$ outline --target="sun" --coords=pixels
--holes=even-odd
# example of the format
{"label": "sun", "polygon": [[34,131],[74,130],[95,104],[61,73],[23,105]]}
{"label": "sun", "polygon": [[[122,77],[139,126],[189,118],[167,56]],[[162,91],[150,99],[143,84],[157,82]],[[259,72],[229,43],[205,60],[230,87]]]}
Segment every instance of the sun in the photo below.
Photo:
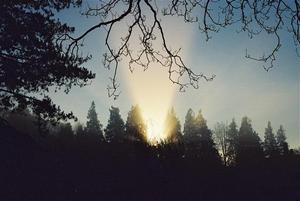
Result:
{"label": "sun", "polygon": [[145,72],[141,71],[141,69],[136,69],[133,74],[127,74],[126,79],[128,80],[127,84],[131,95],[133,105],[138,105],[141,109],[143,119],[147,125],[147,141],[150,143],[154,143],[166,139],[166,137],[163,132],[164,128],[164,123],[166,115],[172,103],[174,96],[176,88],[167,78],[168,74],[165,69],[163,69],[158,66],[154,66],[150,68]]}
{"label": "sun", "polygon": [[147,119],[146,118],[147,130],[147,138],[148,142],[153,143],[157,143],[165,139],[166,137],[163,132],[164,130],[164,125],[163,121],[159,121],[155,119],[151,118]]}

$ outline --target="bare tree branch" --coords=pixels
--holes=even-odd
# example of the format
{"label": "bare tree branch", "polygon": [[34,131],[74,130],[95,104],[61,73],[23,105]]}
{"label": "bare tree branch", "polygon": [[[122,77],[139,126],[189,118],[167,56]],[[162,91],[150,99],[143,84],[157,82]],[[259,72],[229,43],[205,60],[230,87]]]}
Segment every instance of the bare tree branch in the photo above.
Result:
{"label": "bare tree branch", "polygon": [[[275,42],[273,47],[268,53],[258,57],[251,56],[246,49],[245,57],[263,63],[263,68],[267,71],[273,68],[278,52],[282,46],[281,41],[281,31],[288,31],[291,35],[294,41],[297,54],[300,42],[300,16],[299,12],[300,8],[300,4],[298,0],[291,1],[285,0],[179,0],[172,0],[159,4],[154,0],[110,0],[108,1],[99,1],[99,5],[92,7],[88,6],[88,10],[84,14],[88,16],[96,16],[100,17],[101,21],[87,30],[77,38],[67,35],[62,36],[56,40],[61,47],[64,47],[63,42],[70,41],[66,49],[65,54],[70,54],[76,57],[80,43],[88,34],[98,28],[107,27],[108,29],[106,34],[105,45],[108,51],[104,55],[104,66],[109,69],[113,68],[113,74],[111,78],[111,85],[108,86],[108,95],[116,98],[119,94],[117,91],[118,86],[117,81],[117,73],[120,61],[124,58],[128,58],[129,69],[133,71],[135,65],[143,67],[145,71],[153,61],[168,69],[169,77],[170,81],[179,86],[181,91],[184,91],[188,86],[192,86],[197,89],[200,78],[209,81],[214,79],[215,75],[209,76],[200,73],[196,73],[189,67],[184,62],[180,53],[181,48],[176,50],[171,50],[167,42],[167,37],[164,31],[165,27],[162,26],[160,13],[164,16],[178,16],[188,23],[198,23],[200,31],[204,33],[207,41],[212,37],[212,34],[222,29],[234,24],[239,24],[240,28],[237,32],[246,32],[251,39],[263,32],[273,37]],[[118,48],[114,48],[110,41],[111,34],[119,22],[128,22],[128,29],[126,35],[121,38],[121,43]],[[136,41],[136,34],[141,47],[137,50],[130,45],[133,39]],[[160,51],[154,46],[154,41],[161,41],[162,51]],[[188,77],[188,82],[183,81],[185,76]]]}

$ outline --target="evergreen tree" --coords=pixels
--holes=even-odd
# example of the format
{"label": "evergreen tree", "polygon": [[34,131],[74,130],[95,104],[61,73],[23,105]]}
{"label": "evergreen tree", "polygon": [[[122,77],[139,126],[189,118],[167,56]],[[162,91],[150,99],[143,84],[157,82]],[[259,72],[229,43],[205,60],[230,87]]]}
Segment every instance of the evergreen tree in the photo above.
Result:
{"label": "evergreen tree", "polygon": [[98,118],[96,111],[96,107],[94,102],[93,100],[89,109],[87,117],[88,121],[87,120],[85,131],[87,135],[87,136],[91,137],[98,138],[102,141],[104,140],[102,129],[102,126],[99,121]]}
{"label": "evergreen tree", "polygon": [[186,132],[184,136],[185,136],[186,152],[187,157],[196,158],[207,161],[206,162],[206,164],[212,163],[219,162],[219,156],[212,137],[212,132],[207,126],[206,120],[204,118],[200,110],[196,117],[193,116],[193,114],[192,110],[189,110],[186,116],[185,129]]}
{"label": "evergreen tree", "polygon": [[234,119],[231,120],[233,121],[229,124],[228,129],[227,137],[228,143],[228,161],[231,165],[235,164],[236,157],[237,153],[238,145],[238,132],[237,125]]}
{"label": "evergreen tree", "polygon": [[144,122],[141,111],[138,105],[134,106],[133,106],[129,112],[128,115],[125,127],[126,135],[129,140],[140,141],[146,141],[147,139],[146,132],[147,128],[145,123]]}
{"label": "evergreen tree", "polygon": [[124,137],[125,131],[125,127],[123,119],[121,117],[120,113],[119,108],[113,107],[112,106],[110,110],[110,115],[107,126],[105,130],[105,136],[106,140],[110,142],[117,141],[122,141]]}
{"label": "evergreen tree", "polygon": [[277,153],[277,146],[275,138],[271,124],[271,122],[269,121],[265,130],[264,141],[264,150],[266,157],[270,158],[275,156]]}
{"label": "evergreen tree", "polygon": [[280,155],[284,155],[288,154],[289,149],[288,147],[288,143],[286,141],[285,130],[284,130],[282,125],[280,125],[280,127],[277,132],[276,136],[277,144],[278,151]]}
{"label": "evergreen tree", "polygon": [[239,130],[238,141],[238,147],[236,161],[239,165],[250,165],[259,164],[263,157],[263,151],[261,145],[261,141],[258,135],[253,129],[251,124],[251,120],[247,117],[243,117],[241,122],[241,126]]}
{"label": "evergreen tree", "polygon": [[187,158],[198,158],[199,156],[199,151],[200,153],[199,146],[200,142],[199,137],[197,138],[195,130],[195,115],[192,109],[190,108],[187,112],[186,117],[185,115],[185,120],[183,132],[184,133],[183,138],[185,146],[185,154]]}
{"label": "evergreen tree", "polygon": [[187,113],[185,117],[185,120],[183,132],[184,136],[183,134],[184,139],[186,142],[190,141],[190,140],[195,132],[194,133],[194,128],[195,116],[193,110],[190,108]]}
{"label": "evergreen tree", "polygon": [[207,158],[208,156],[212,158],[210,159],[214,159],[218,158],[218,153],[213,140],[212,135],[212,131],[208,128],[207,123],[207,122],[204,118],[200,110],[198,113],[198,115],[196,116],[194,124],[195,124],[195,137],[196,135],[199,140],[199,143],[200,153],[203,157]]}
{"label": "evergreen tree", "polygon": [[177,117],[176,116],[174,108],[170,108],[172,109],[168,111],[165,122],[165,126],[164,133],[167,137],[167,140],[173,142],[178,142],[182,141],[182,139],[181,126],[179,121]]}
{"label": "evergreen tree", "polygon": [[87,84],[89,80],[96,76],[82,65],[90,58],[81,55],[67,54],[65,50],[65,46],[60,44],[63,40],[64,36],[74,33],[75,28],[55,18],[55,14],[73,6],[81,6],[82,2],[75,0],[54,1],[50,0],[39,1],[35,0],[30,1],[16,0],[12,1],[7,0],[1,1],[0,8],[1,17],[0,18],[0,79],[0,107],[7,111],[22,110],[29,107],[34,113],[39,114],[39,118],[48,119],[57,122],[62,119],[75,118],[72,113],[66,114],[57,106],[52,101],[47,92],[54,87],[55,90],[64,89],[67,93],[73,86],[78,85],[83,86]]}

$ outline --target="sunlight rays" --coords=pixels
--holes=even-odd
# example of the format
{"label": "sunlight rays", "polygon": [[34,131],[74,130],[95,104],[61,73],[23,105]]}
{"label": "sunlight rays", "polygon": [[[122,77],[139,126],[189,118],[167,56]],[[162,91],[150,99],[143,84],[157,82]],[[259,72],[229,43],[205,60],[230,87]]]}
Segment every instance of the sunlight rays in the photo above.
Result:
{"label": "sunlight rays", "polygon": [[[119,78],[123,81],[124,79],[133,104],[138,104],[141,108],[143,117],[147,126],[147,138],[150,143],[157,142],[165,139],[169,136],[164,135],[164,124],[167,112],[172,106],[174,100],[175,94],[178,90],[178,85],[173,84],[169,79],[169,75],[168,68],[163,67],[158,63],[152,61],[147,69],[137,65],[130,69],[127,59],[122,59],[119,64]],[[184,23],[180,23],[174,18],[166,18],[164,22],[168,24],[167,28],[164,33],[168,36],[167,41],[168,45],[173,50],[178,49],[184,46],[184,50],[181,50],[181,55],[186,61],[189,57],[189,47],[191,47],[192,37],[193,33],[188,25]],[[115,33],[112,38],[116,47],[120,44],[120,37],[124,34],[120,32],[113,32]],[[134,38],[130,42],[131,47],[137,47],[133,49],[139,49],[138,35],[135,35]],[[161,49],[160,44],[160,38],[158,38],[153,41],[153,46],[158,49]],[[123,24],[120,24],[120,27],[127,26]],[[126,28],[119,30],[127,30]]]}
{"label": "sunlight rays", "polygon": [[[131,96],[133,103],[137,104],[141,107],[143,117],[147,125],[147,139],[150,141],[159,141],[164,139],[167,137],[163,133],[165,117],[168,109],[171,106],[176,89],[168,79],[166,79],[168,75],[166,71],[158,66],[153,66],[145,72],[139,69],[136,69],[133,74],[127,75],[127,85],[130,90]],[[124,75],[129,72],[123,72]]]}

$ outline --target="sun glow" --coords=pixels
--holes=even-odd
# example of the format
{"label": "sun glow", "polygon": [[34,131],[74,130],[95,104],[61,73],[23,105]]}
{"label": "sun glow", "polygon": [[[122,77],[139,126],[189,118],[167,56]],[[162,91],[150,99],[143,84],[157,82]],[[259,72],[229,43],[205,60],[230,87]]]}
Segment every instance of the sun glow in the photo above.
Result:
{"label": "sun glow", "polygon": [[[142,111],[142,115],[147,125],[147,138],[150,143],[155,143],[165,139],[168,137],[164,132],[164,123],[168,111],[172,106],[175,93],[178,89],[178,86],[173,84],[169,79],[169,75],[168,68],[164,68],[159,62],[152,61],[146,70],[141,66],[133,66],[132,73],[129,69],[129,63],[128,58],[123,58],[120,62],[120,68],[119,69],[122,73],[122,79],[124,79],[128,90],[121,90],[131,94],[132,104],[135,105],[139,105]],[[181,52],[181,56],[187,60],[189,48],[191,44],[192,33],[187,24],[183,23],[182,24],[178,23],[178,20],[171,20],[167,17],[165,21],[168,28],[164,30],[166,35],[168,36],[168,43],[171,49],[179,49],[183,44],[187,50]],[[127,35],[127,24],[120,24],[117,31],[115,30],[113,37],[115,46],[118,47],[122,44],[121,36]],[[130,45],[133,50],[141,50],[141,45],[138,39],[140,33],[135,33],[131,38]],[[153,41],[153,48],[157,50],[161,50],[161,38],[159,37]],[[138,51],[130,53],[134,55],[139,53]],[[159,31],[155,34],[159,35]]]}
{"label": "sun glow", "polygon": [[130,89],[129,93],[131,93],[133,104],[138,104],[141,109],[143,118],[147,126],[147,140],[151,143],[155,143],[165,139],[167,136],[163,133],[165,119],[168,109],[171,107],[176,88],[167,78],[168,75],[167,70],[158,66],[150,66],[146,73],[141,69],[135,69],[134,73],[126,72],[122,73],[126,76],[128,87]]}
{"label": "sun glow", "polygon": [[[164,132],[164,122],[162,120],[158,120],[153,117],[154,118],[149,117],[149,118],[150,119],[146,119],[147,129],[147,138],[149,142],[155,143],[165,139],[168,136],[165,136],[163,132]],[[143,115],[145,119],[145,117],[147,118],[147,115]]]}

